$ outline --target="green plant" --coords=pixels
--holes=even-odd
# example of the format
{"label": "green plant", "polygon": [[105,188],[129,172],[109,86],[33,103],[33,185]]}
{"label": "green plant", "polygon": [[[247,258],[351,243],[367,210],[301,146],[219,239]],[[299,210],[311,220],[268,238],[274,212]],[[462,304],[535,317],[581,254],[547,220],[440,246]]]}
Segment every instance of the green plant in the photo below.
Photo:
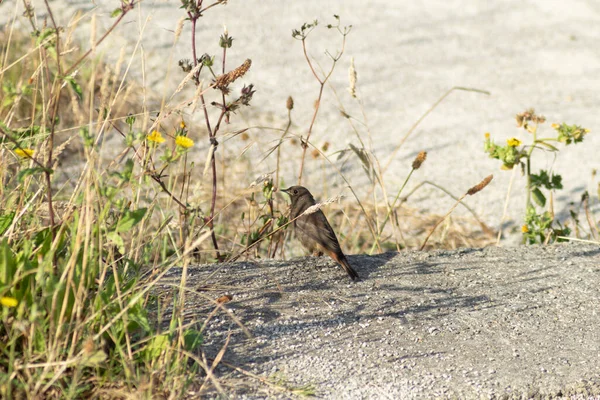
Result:
{"label": "green plant", "polygon": [[538,137],[540,125],[546,122],[545,117],[535,113],[532,108],[516,116],[517,125],[531,136],[531,144],[525,144],[519,139],[514,137],[507,140],[506,145],[499,145],[492,141],[489,133],[485,134],[484,150],[492,158],[502,161],[502,169],[509,170],[519,165],[526,176],[526,198],[524,222],[522,227],[523,241],[530,244],[539,243],[546,243],[564,240],[562,237],[568,236],[572,230],[555,219],[553,207],[553,201],[554,192],[563,188],[561,176],[551,171],[541,170],[537,173],[533,173],[532,166],[533,155],[534,151],[549,151],[557,154],[560,150],[553,143],[563,143],[565,146],[581,142],[589,130],[576,125],[560,124],[551,124],[557,137]]}
{"label": "green plant", "polygon": [[[163,173],[168,170],[189,178],[187,154],[194,143],[184,122],[180,122],[168,144],[158,128],[146,133],[134,114],[127,116],[117,110],[127,96],[115,88],[119,82],[107,66],[91,57],[95,49],[136,5],[136,1],[121,1],[111,26],[86,52],[75,49],[63,33],[78,26],[61,27],[47,2],[48,27],[40,28],[31,8],[25,14],[33,27],[32,38],[18,35],[3,36],[0,105],[0,355],[0,398],[38,397],[55,398],[113,397],[124,390],[137,397],[152,397],[158,394],[181,398],[191,383],[194,373],[213,369],[201,357],[206,312],[191,320],[183,318],[186,296],[185,274],[168,297],[156,290],[157,284],[174,266],[187,265],[195,248],[211,236],[187,234],[195,229],[198,212],[186,204],[186,184]],[[118,159],[108,165],[102,162],[100,138],[109,127],[123,135],[123,147]],[[76,177],[63,165],[81,157]],[[168,225],[177,214],[180,218],[179,233]],[[78,146],[75,155],[64,150],[75,142]],[[221,305],[208,302],[216,312]]]}

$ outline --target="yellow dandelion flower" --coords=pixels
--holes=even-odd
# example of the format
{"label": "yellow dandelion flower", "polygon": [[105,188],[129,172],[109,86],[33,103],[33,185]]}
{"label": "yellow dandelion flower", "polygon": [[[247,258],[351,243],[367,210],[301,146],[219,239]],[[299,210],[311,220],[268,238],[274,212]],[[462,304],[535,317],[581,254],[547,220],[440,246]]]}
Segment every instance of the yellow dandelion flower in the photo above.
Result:
{"label": "yellow dandelion flower", "polygon": [[187,149],[193,146],[194,145],[194,141],[186,136],[181,135],[176,137],[175,141],[176,145],[181,147],[185,149]]}
{"label": "yellow dandelion flower", "polygon": [[521,229],[522,233],[528,233],[529,231],[529,229],[527,225],[525,224],[523,225],[522,225]]}
{"label": "yellow dandelion flower", "polygon": [[14,150],[15,154],[22,158],[29,158],[33,156],[34,152],[34,150],[29,148],[17,148],[15,149]]}
{"label": "yellow dandelion flower", "polygon": [[557,123],[553,123],[552,125],[551,123],[551,127],[554,129],[557,129],[561,126]]}
{"label": "yellow dandelion flower", "polygon": [[14,298],[10,297],[1,297],[0,299],[0,303],[2,306],[9,307],[16,307],[18,304],[18,300]]}
{"label": "yellow dandelion flower", "polygon": [[486,133],[485,134],[485,138],[488,139],[490,138],[490,133],[488,132]]}
{"label": "yellow dandelion flower", "polygon": [[165,139],[163,138],[161,133],[155,130],[154,131],[146,137],[148,141],[153,142],[159,144],[165,142]]}
{"label": "yellow dandelion flower", "polygon": [[182,120],[180,123],[180,127],[181,129],[185,129],[186,127],[186,125],[184,121]]}
{"label": "yellow dandelion flower", "polygon": [[520,145],[521,145],[522,142],[518,139],[513,137],[513,138],[508,139],[507,142],[508,146],[512,147],[516,147]]}

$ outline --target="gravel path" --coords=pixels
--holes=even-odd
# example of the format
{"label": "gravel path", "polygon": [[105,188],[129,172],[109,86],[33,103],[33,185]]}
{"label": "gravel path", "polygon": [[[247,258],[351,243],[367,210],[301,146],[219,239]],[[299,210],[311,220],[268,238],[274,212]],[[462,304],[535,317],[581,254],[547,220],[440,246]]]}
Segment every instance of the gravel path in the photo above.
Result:
{"label": "gravel path", "polygon": [[[600,277],[600,248],[588,245],[561,245],[546,247],[466,249],[457,251],[388,253],[376,256],[351,256],[350,260],[363,279],[352,285],[341,269],[322,258],[304,258],[284,262],[262,261],[191,267],[189,279],[192,288],[207,285],[221,289],[209,294],[215,297],[228,294],[234,298],[227,306],[252,334],[253,339],[247,339],[225,313],[218,313],[208,326],[207,347],[214,355],[221,348],[229,331],[234,332],[223,360],[262,377],[281,379],[289,385],[313,384],[319,398],[395,398],[511,398],[570,395],[600,396],[600,322],[598,284]],[[257,398],[275,396],[279,393],[247,377],[242,380],[227,367],[218,369],[225,382],[236,382],[229,390],[238,397]],[[191,303],[188,307],[191,316],[201,310]]]}

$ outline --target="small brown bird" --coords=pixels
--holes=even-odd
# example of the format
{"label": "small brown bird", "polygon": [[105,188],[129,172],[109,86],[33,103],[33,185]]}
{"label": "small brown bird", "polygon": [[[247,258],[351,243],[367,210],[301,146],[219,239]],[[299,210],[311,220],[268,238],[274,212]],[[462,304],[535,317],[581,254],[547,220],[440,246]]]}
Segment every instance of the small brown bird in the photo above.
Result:
{"label": "small brown bird", "polygon": [[[351,267],[341,249],[337,238],[327,219],[320,209],[315,212],[300,217],[293,222],[296,234],[303,246],[313,254],[322,255],[325,253],[342,266],[352,280],[360,279],[357,272]],[[289,188],[280,190],[289,195],[291,200],[291,208],[290,219],[294,219],[305,212],[308,208],[315,205],[316,203],[311,193],[304,186],[293,186]]]}

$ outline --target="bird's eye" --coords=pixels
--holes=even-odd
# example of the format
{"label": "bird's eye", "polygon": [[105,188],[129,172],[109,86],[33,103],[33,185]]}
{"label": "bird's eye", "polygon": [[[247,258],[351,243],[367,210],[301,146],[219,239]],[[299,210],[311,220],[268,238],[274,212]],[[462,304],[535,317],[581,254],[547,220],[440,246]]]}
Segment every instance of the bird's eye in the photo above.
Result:
{"label": "bird's eye", "polygon": [[296,189],[292,192],[296,195],[298,194],[298,190]]}

